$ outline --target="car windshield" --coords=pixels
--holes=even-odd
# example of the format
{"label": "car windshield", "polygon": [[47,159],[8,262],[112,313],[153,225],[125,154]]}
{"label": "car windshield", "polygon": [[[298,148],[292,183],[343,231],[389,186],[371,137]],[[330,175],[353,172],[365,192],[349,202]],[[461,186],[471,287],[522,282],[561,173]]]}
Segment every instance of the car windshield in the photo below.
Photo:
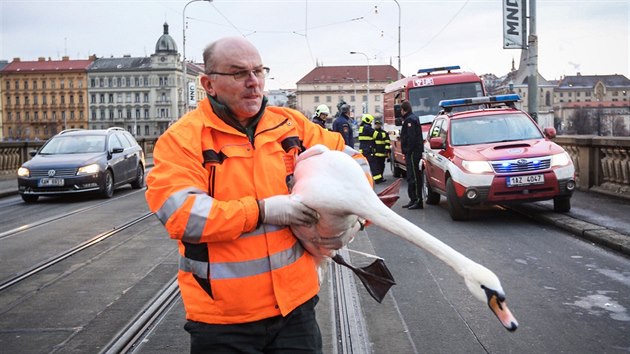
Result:
{"label": "car windshield", "polygon": [[[420,123],[430,123],[441,109],[438,103],[442,100],[463,97],[474,97],[483,96],[483,92],[481,84],[477,82],[469,82],[467,83],[462,83],[443,85],[426,86],[416,87],[409,90],[409,102],[411,103],[413,113],[420,118]],[[479,107],[459,107],[454,111],[459,111],[475,109]]]}
{"label": "car windshield", "polygon": [[455,146],[513,141],[543,138],[541,133],[533,121],[523,114],[500,114],[502,115],[481,116],[469,118],[453,120],[451,124],[451,144]]}
{"label": "car windshield", "polygon": [[58,136],[52,139],[46,144],[42,148],[39,153],[48,155],[61,154],[93,153],[105,151],[105,136],[97,135],[88,135],[78,136]]}

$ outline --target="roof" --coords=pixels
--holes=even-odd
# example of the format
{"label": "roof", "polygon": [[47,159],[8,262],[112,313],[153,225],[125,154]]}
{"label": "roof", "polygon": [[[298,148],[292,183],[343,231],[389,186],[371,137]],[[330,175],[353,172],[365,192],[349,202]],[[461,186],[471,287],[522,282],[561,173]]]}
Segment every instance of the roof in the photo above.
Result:
{"label": "roof", "polygon": [[558,88],[563,89],[592,88],[600,81],[607,87],[630,87],[630,80],[623,75],[615,74],[613,75],[587,75],[565,76],[558,84]]}
{"label": "roof", "polygon": [[[311,71],[296,83],[299,84],[345,83],[354,81],[358,82],[367,82],[367,66],[318,66]],[[396,80],[398,71],[392,65],[370,65],[370,81],[377,82],[390,82]]]}
{"label": "roof", "polygon": [[37,61],[21,61],[18,57],[2,69],[2,73],[13,72],[33,72],[48,71],[46,72],[55,71],[85,71],[93,61],[92,59],[84,60],[74,60],[66,59],[69,57],[65,57],[61,60],[48,60],[41,58]]}
{"label": "roof", "polygon": [[116,70],[129,70],[150,69],[151,65],[151,57],[123,57],[121,58],[100,58],[96,60],[88,67],[88,71],[92,72],[97,71],[108,71],[108,72]]}

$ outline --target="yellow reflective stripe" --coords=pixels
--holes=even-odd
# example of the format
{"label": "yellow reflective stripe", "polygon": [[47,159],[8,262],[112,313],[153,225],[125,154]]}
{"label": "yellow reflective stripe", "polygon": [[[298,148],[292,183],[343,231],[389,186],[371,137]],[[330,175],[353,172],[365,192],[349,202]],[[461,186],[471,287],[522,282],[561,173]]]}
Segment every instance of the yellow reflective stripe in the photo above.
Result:
{"label": "yellow reflective stripe", "polygon": [[185,272],[192,273],[203,279],[209,279],[210,276],[213,280],[226,279],[234,279],[248,277],[258,275],[285,267],[294,263],[304,254],[304,249],[299,242],[295,242],[291,248],[274,254],[270,256],[248,261],[235,262],[210,263],[206,262],[196,261],[181,255],[179,261],[179,269]]}

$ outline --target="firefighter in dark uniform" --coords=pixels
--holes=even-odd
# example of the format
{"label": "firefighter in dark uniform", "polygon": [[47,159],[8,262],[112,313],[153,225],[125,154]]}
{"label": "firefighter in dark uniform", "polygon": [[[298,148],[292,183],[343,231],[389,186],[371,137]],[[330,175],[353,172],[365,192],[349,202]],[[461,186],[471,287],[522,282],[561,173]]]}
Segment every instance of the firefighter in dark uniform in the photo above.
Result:
{"label": "firefighter in dark uniform", "polygon": [[423,183],[420,173],[419,167],[421,156],[424,151],[422,130],[418,117],[412,111],[411,105],[407,100],[401,103],[401,112],[403,116],[403,122],[400,135],[401,139],[401,149],[405,156],[407,172],[407,176],[409,203],[403,206],[403,208],[416,209],[423,209],[422,191]]}
{"label": "firefighter in dark uniform", "polygon": [[384,173],[386,159],[389,158],[391,149],[389,135],[387,132],[382,129],[382,120],[376,119],[374,123],[375,136],[375,140],[374,167],[375,165],[374,171],[372,171],[374,181],[376,184],[381,183],[386,181],[383,177],[383,171]]}
{"label": "firefighter in dark uniform", "polygon": [[372,126],[374,119],[373,115],[367,114],[363,114],[360,125],[358,129],[359,151],[367,158],[370,168],[372,174],[375,182],[377,182],[377,179],[375,175],[376,168],[375,161],[375,155],[376,148],[375,144],[376,132]]}

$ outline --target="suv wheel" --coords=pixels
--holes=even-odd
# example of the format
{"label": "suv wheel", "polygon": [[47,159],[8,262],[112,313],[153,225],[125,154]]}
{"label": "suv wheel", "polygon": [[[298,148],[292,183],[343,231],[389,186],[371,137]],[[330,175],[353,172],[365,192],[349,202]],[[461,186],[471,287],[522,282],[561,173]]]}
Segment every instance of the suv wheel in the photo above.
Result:
{"label": "suv wheel", "polygon": [[554,197],[553,201],[554,209],[555,212],[559,212],[563,213],[565,212],[569,212],[571,208],[570,197],[566,196],[563,196],[559,197]]}
{"label": "suv wheel", "polygon": [[145,184],[144,175],[144,171],[143,166],[139,164],[137,168],[136,175],[136,177],[134,181],[132,181],[131,186],[134,189],[138,189],[143,188]]}
{"label": "suv wheel", "polygon": [[459,200],[456,193],[454,185],[450,176],[447,180],[446,190],[447,188],[447,202],[449,213],[453,221],[461,221],[469,219],[470,215],[470,210],[466,209]]}
{"label": "suv wheel", "polygon": [[21,196],[24,202],[29,203],[33,203],[37,201],[39,197],[38,195],[22,194]]}
{"label": "suv wheel", "polygon": [[426,175],[426,170],[422,168],[421,174],[423,182],[423,186],[422,190],[423,198],[427,204],[434,205],[435,205],[439,204],[440,198],[440,194],[433,191],[431,187],[428,182],[428,179]]}
{"label": "suv wheel", "polygon": [[102,197],[106,198],[110,198],[113,196],[114,190],[114,180],[111,171],[107,170],[105,172],[104,180],[104,184],[101,193]]}

